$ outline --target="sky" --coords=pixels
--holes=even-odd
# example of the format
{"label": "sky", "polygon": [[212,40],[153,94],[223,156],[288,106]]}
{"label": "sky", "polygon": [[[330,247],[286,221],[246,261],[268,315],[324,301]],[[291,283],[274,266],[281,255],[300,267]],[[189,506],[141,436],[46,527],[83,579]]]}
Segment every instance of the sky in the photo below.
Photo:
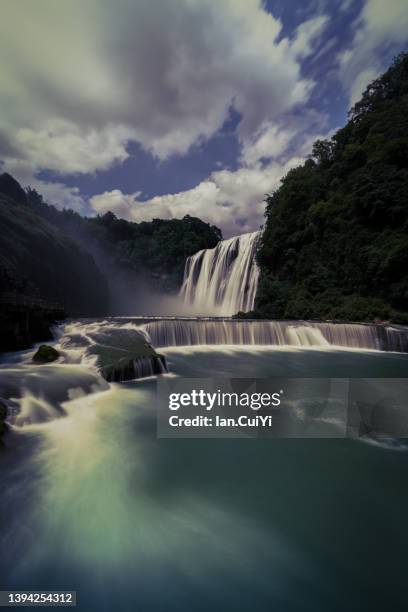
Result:
{"label": "sky", "polygon": [[408,48],[408,0],[133,0],[2,0],[0,30],[0,166],[26,186],[36,187],[47,201],[60,208],[69,207],[85,215],[105,214],[109,209],[121,218],[136,221],[192,215],[219,226],[225,237],[259,229],[264,220],[264,195],[277,189],[284,174],[307,158],[316,139],[327,138],[346,123],[348,111],[370,81],[387,68],[395,55]]}

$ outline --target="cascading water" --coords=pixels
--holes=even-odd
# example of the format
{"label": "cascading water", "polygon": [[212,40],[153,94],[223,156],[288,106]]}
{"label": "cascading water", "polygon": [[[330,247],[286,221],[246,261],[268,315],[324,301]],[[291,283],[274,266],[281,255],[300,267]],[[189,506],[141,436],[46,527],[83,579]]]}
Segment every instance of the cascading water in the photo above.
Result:
{"label": "cascading water", "polygon": [[309,348],[328,348],[335,347],[402,352],[408,352],[408,331],[406,327],[362,324],[297,321],[270,321],[215,319],[163,319],[146,322],[143,327],[154,347],[189,346],[200,345],[287,346]]}
{"label": "cascading water", "polygon": [[214,249],[205,249],[188,258],[186,262],[183,282],[180,294],[185,304],[190,306],[196,314],[231,316],[240,311],[247,312],[253,309],[259,275],[259,271],[255,259],[255,255],[260,233],[258,232],[245,234],[222,241]]}
{"label": "cascading water", "polygon": [[167,372],[166,360],[162,355],[158,355],[150,345],[145,331],[132,324],[117,324],[112,321],[89,322],[73,323],[66,325],[58,347],[65,360],[83,363],[95,367],[107,381],[120,382],[162,374]]}
{"label": "cascading water", "polygon": [[[384,450],[376,441],[369,452],[343,439],[331,445],[299,440],[279,441],[259,437],[256,452],[248,452],[247,441],[220,444],[220,440],[157,440],[156,435],[156,383],[152,377],[121,384],[109,383],[101,374],[101,362],[124,355],[126,363],[149,339],[162,350],[173,376],[196,378],[334,377],[318,388],[334,390],[340,377],[370,377],[379,372],[382,377],[403,378],[407,375],[408,356],[377,351],[338,351],[334,345],[403,349],[408,334],[403,328],[302,322],[130,318],[98,321],[71,321],[58,328],[55,346],[61,356],[56,363],[40,365],[31,362],[35,349],[4,357],[0,367],[0,398],[7,411],[8,430],[0,440],[2,510],[0,524],[0,573],[5,590],[32,589],[36,591],[76,588],[80,610],[134,610],[134,602],[151,612],[220,609],[231,612],[241,608],[243,588],[253,609],[270,610],[272,583],[280,600],[290,592],[296,594],[287,609],[298,609],[299,598],[319,593],[319,584],[335,585],[339,566],[321,539],[313,537],[327,523],[329,506],[346,516],[350,505],[343,493],[345,473],[354,475],[350,495],[368,520],[366,531],[351,529],[341,562],[346,567],[351,554],[362,561],[353,580],[356,584],[367,566],[365,602],[371,595],[372,526],[382,524],[385,511],[398,518],[406,516],[408,501],[400,502],[406,478],[406,458],[402,452],[384,462]],[[338,410],[338,395],[310,396],[307,379],[300,404],[288,404],[291,422],[306,436],[309,419],[331,429],[333,437],[339,436],[336,418],[320,418],[322,402],[327,400],[333,411]],[[380,581],[394,556],[393,538],[383,529],[378,574]],[[344,584],[338,589],[311,600],[311,609],[326,609],[328,600],[340,599]],[[309,541],[316,571],[311,573],[309,561],[292,562]],[[314,347],[321,350],[276,350],[267,344]],[[296,539],[287,538],[287,509],[290,505]],[[292,505],[294,482],[306,497],[300,504]],[[153,373],[148,362],[137,362],[139,377]],[[391,439],[380,443],[401,452],[406,447]],[[380,397],[391,389],[379,381],[373,391]],[[248,499],[266,501],[248,514]],[[337,514],[327,532],[330,536],[338,525]],[[404,548],[394,567],[404,567]],[[220,346],[186,348],[190,344],[216,344]],[[306,502],[314,512],[303,512]],[[299,585],[307,585],[307,590],[299,593]],[[321,476],[324,487],[315,486]],[[219,345],[235,343],[235,348]]]}

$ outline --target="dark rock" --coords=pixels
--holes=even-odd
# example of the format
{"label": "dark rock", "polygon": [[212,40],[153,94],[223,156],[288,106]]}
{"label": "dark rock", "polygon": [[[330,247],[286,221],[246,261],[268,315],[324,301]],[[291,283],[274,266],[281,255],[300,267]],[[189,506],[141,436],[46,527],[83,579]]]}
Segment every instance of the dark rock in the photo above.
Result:
{"label": "dark rock", "polygon": [[[42,303],[46,302],[45,309],[49,311],[49,305],[54,305],[70,316],[104,316],[109,310],[108,288],[106,279],[97,266],[91,254],[74,239],[41,215],[42,208],[19,203],[25,192],[10,175],[1,175],[0,180],[0,227],[6,229],[2,234],[0,244],[0,281],[1,293],[13,294],[17,296],[18,304],[7,303],[7,312],[11,317],[17,312],[27,312],[31,321],[32,315],[38,313],[41,317],[44,309]],[[28,326],[31,332],[30,320]],[[44,342],[47,337],[41,337]]]}
{"label": "dark rock", "polygon": [[52,340],[53,336],[51,329],[52,324],[66,316],[64,312],[55,308],[51,305],[48,310],[43,307],[36,309],[36,304],[35,299],[30,305],[30,298],[14,294],[9,294],[11,299],[6,303],[4,294],[0,298],[0,352],[14,351],[29,348],[33,343],[50,340]]}
{"label": "dark rock", "polygon": [[49,363],[55,361],[59,358],[59,353],[52,347],[48,345],[41,345],[33,357],[33,361],[36,363]]}
{"label": "dark rock", "polygon": [[0,400],[0,421],[4,421],[6,419],[8,410],[7,407],[6,403],[2,400]]}
{"label": "dark rock", "polygon": [[2,436],[7,430],[8,426],[6,422],[5,422],[7,415],[8,410],[7,407],[6,403],[4,401],[0,400],[0,436]]}
{"label": "dark rock", "polygon": [[167,368],[167,364],[164,356],[156,354],[151,356],[145,356],[134,359],[122,359],[113,365],[102,368],[101,372],[104,378],[110,382],[123,382],[140,378],[162,374],[168,371]]}
{"label": "dark rock", "polygon": [[112,327],[107,331],[94,335],[93,339],[96,340],[96,344],[90,347],[88,353],[97,356],[96,364],[103,377],[110,382],[122,382],[159,374],[167,372],[167,365],[164,356],[158,354],[140,331],[127,329],[123,330]]}

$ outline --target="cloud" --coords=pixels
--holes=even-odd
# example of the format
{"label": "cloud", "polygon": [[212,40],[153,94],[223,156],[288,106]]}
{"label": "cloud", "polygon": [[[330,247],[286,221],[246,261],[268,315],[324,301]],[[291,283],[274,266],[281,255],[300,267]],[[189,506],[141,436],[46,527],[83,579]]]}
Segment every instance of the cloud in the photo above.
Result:
{"label": "cloud", "polygon": [[41,194],[46,202],[53,204],[59,209],[68,208],[80,213],[81,214],[89,214],[91,210],[87,201],[81,194],[79,188],[74,186],[66,186],[63,182],[43,180],[35,176],[32,172],[31,164],[25,160],[12,160],[6,165],[0,161],[0,172],[6,171],[17,177],[22,186],[34,188]]}
{"label": "cloud", "polygon": [[[240,139],[246,139],[266,121],[272,122],[283,112],[305,102],[314,84],[301,76],[300,59],[309,54],[327,20],[324,16],[312,19],[299,26],[294,39],[281,38],[281,22],[264,10],[260,0],[175,0],[171,2],[120,0],[114,3],[105,1],[53,0],[3,0],[0,33],[2,116],[0,122],[0,159],[15,166],[20,159],[31,165],[33,174],[41,170],[52,170],[62,174],[87,173],[107,169],[126,158],[128,141],[136,141],[159,159],[185,154],[192,145],[210,137],[220,129],[233,106],[242,116],[238,130]],[[18,36],[10,24],[18,24]]]}
{"label": "cloud", "polygon": [[133,220],[133,210],[138,198],[141,194],[139,191],[133,194],[124,194],[120,189],[113,189],[115,190],[105,192],[102,194],[91,197],[90,204],[94,212],[102,215],[110,211],[120,218],[129,220]]}
{"label": "cloud", "polygon": [[73,210],[82,214],[86,214],[90,212],[89,206],[87,202],[80,193],[79,189],[76,187],[69,187],[64,184],[65,183],[40,180],[34,178],[28,181],[27,185],[38,190],[43,196],[45,201],[53,204],[62,209],[65,208]]}
{"label": "cloud", "polygon": [[120,217],[139,222],[144,220],[148,221],[154,218],[180,218],[187,214],[200,217],[204,220],[215,224],[223,230],[225,237],[259,229],[264,220],[264,196],[278,187],[281,179],[290,169],[302,162],[302,158],[292,158],[283,164],[272,162],[265,167],[249,168],[242,168],[236,171],[223,170],[212,173],[209,178],[201,182],[194,188],[180,193],[157,196],[144,202],[137,199],[140,194],[123,194],[119,189],[93,196],[89,201],[94,212],[102,214],[110,210]]}
{"label": "cloud", "polygon": [[264,122],[252,138],[248,138],[243,144],[241,158],[243,163],[250,166],[255,164],[259,161],[266,159],[274,158],[278,157],[287,150],[289,144],[296,133],[295,128],[284,128],[270,122]]}
{"label": "cloud", "polygon": [[242,142],[240,160],[242,167],[258,167],[270,161],[283,162],[291,157],[304,157],[310,153],[313,142],[318,139],[330,138],[334,130],[329,130],[329,116],[323,112],[317,112],[312,109],[303,109],[302,114],[291,114],[283,115],[279,121],[274,123],[265,121],[253,135]]}
{"label": "cloud", "polygon": [[209,177],[193,188],[179,193],[157,196],[143,201],[140,197],[142,193],[126,194],[118,189],[95,195],[89,199],[89,205],[94,214],[102,214],[111,211],[119,217],[136,222],[149,221],[155,218],[181,218],[185,215],[197,216],[221,228],[225,237],[257,230],[264,223],[265,195],[276,190],[289,170],[303,163],[310,154],[313,142],[318,139],[330,139],[335,129],[328,129],[328,116],[309,110],[300,117],[288,116],[281,125],[269,123],[265,123],[251,140],[245,141],[241,157],[242,167],[234,171],[226,169],[213,172]]}
{"label": "cloud", "polygon": [[378,75],[381,70],[377,70],[373,68],[368,68],[363,70],[357,74],[351,84],[349,93],[350,99],[350,104],[353,105],[360,100],[361,96],[368,84],[374,80]]}
{"label": "cloud", "polygon": [[[120,217],[137,220],[194,214],[220,225],[227,235],[257,229],[263,220],[263,195],[275,188],[288,169],[301,158],[295,150],[299,143],[298,124],[292,115],[308,101],[314,82],[302,75],[301,62],[319,49],[328,18],[320,13],[300,24],[290,38],[282,35],[282,23],[265,10],[261,0],[175,0],[171,2],[82,0],[3,0],[0,27],[1,80],[0,157],[6,169],[24,183],[38,188],[49,201],[84,212],[114,210]],[[107,170],[127,159],[129,143],[136,142],[161,161],[175,155],[186,155],[191,147],[208,139],[218,132],[230,115],[232,107],[240,115],[236,135],[242,148],[241,161],[243,167],[236,171],[219,170],[189,191],[156,197],[142,203],[140,193],[125,194],[118,188],[92,197],[88,204],[77,188],[64,185],[62,177],[54,182],[41,180],[41,171],[51,171],[58,176],[96,173]],[[282,116],[289,120],[283,128]]]}
{"label": "cloud", "polygon": [[342,12],[346,12],[350,9],[353,4],[354,0],[341,0],[340,3],[340,9]]}
{"label": "cloud", "polygon": [[324,15],[319,15],[321,16],[314,17],[300,24],[297,29],[292,44],[292,50],[296,57],[302,59],[308,57],[311,53],[315,51],[316,44],[319,42],[321,36],[329,21],[328,17]]}
{"label": "cloud", "polygon": [[362,11],[354,25],[355,32],[351,46],[341,53],[339,57],[340,69],[340,78],[350,98],[350,104],[354,104],[360,97],[367,85],[386,68],[380,54],[385,51],[395,53],[401,51],[401,46],[408,42],[408,13],[406,0],[366,0]]}
{"label": "cloud", "polygon": [[8,164],[17,163],[22,160],[29,164],[34,172],[45,169],[64,174],[91,173],[97,170],[107,170],[115,163],[123,162],[128,156],[126,149],[126,144],[130,134],[121,126],[107,126],[99,130],[94,129],[82,130],[76,125],[63,120],[47,120],[41,129],[36,131],[28,127],[19,128],[15,131],[13,143],[14,153],[8,155]]}

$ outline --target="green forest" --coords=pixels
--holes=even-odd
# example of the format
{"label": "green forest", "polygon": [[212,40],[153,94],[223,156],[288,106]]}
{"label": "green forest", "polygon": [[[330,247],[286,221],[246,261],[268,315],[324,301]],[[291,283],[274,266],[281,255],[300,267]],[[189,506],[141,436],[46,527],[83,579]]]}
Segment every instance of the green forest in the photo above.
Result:
{"label": "green forest", "polygon": [[150,222],[133,223],[118,218],[111,212],[95,217],[83,217],[70,209],[60,210],[45,202],[38,192],[30,187],[23,189],[15,179],[6,173],[0,176],[0,222],[2,229],[2,240],[0,244],[0,277],[2,290],[15,292],[25,295],[35,295],[60,302],[69,316],[109,314],[113,296],[109,295],[108,278],[122,276],[124,280],[143,282],[143,288],[164,293],[177,293],[181,284],[186,258],[201,249],[214,247],[223,236],[219,229],[194,217],[186,216],[182,219],[161,220],[157,218]]}
{"label": "green forest", "polygon": [[329,140],[315,142],[310,159],[287,174],[278,190],[266,198],[266,221],[258,256],[261,273],[256,302],[256,316],[271,318],[300,319],[333,319],[366,321],[391,320],[408,323],[408,53],[396,58],[388,71],[368,86],[361,99],[350,111],[348,124]]}
{"label": "green forest", "polygon": [[179,290],[183,275],[185,261],[187,257],[202,249],[214,247],[222,238],[222,232],[216,227],[204,222],[198,218],[187,215],[180,219],[154,219],[150,222],[131,222],[118,218],[111,212],[93,217],[83,217],[69,208],[62,211],[44,202],[42,197],[35,189],[27,188],[27,204],[39,215],[82,244],[85,244],[97,260],[119,272],[144,280],[151,288],[171,293]]}

